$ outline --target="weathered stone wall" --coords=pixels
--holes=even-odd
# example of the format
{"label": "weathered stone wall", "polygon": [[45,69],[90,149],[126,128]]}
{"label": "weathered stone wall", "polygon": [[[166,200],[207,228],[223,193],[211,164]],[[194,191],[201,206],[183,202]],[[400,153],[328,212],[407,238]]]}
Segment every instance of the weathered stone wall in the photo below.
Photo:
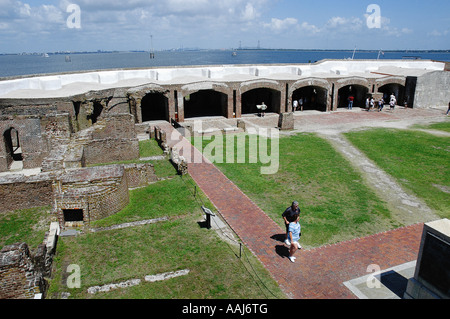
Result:
{"label": "weathered stone wall", "polygon": [[46,283],[41,272],[37,270],[32,256],[26,243],[19,243],[6,246],[0,251],[0,299],[33,299],[35,294],[42,293],[45,289]]}
{"label": "weathered stone wall", "polygon": [[124,165],[128,187],[129,188],[133,188],[142,187],[158,181],[158,177],[157,177],[154,169],[154,165],[149,163],[143,164],[128,164]]}
{"label": "weathered stone wall", "polygon": [[49,150],[48,147],[46,134],[41,127],[41,121],[39,117],[31,116],[4,116],[0,118],[0,140],[0,171],[8,171],[11,162],[9,152],[6,147],[5,134],[9,129],[14,128],[18,134],[19,143],[21,147],[23,160],[23,168],[27,169],[39,167],[44,157],[47,156]]}
{"label": "weathered stone wall", "polygon": [[85,161],[86,165],[104,163],[108,163],[127,160],[133,160],[139,158],[139,143],[138,139],[105,139],[101,140],[95,140],[90,142],[85,146],[84,151]]}
{"label": "weathered stone wall", "polygon": [[3,177],[0,177],[0,212],[12,211],[13,210],[52,205],[52,182],[48,174],[40,174],[42,175],[26,177],[22,175],[11,175]]}
{"label": "weathered stone wall", "polygon": [[450,71],[435,71],[418,77],[417,82],[415,98],[415,106],[427,108],[428,107],[444,106],[448,106],[450,99]]}
{"label": "weathered stone wall", "polygon": [[116,161],[131,160],[139,158],[139,142],[136,136],[136,132],[134,124],[134,117],[130,114],[115,114],[102,119],[93,129],[90,141],[86,142],[84,149],[84,157],[86,165],[93,164],[114,162]]}

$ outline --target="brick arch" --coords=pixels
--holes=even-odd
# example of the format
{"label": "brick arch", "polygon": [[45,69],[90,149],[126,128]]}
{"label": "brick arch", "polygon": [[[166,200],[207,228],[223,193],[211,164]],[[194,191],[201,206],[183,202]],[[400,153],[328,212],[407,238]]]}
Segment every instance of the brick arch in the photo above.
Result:
{"label": "brick arch", "polygon": [[351,85],[357,85],[365,87],[370,91],[371,87],[371,86],[370,82],[366,79],[361,77],[348,77],[350,78],[345,78],[337,81],[336,83],[335,90],[338,90],[344,87]]}
{"label": "brick arch", "polygon": [[11,126],[3,132],[2,137],[2,145],[4,158],[6,159],[6,167],[10,168],[9,167],[13,161],[23,161],[22,154],[17,152],[20,146],[19,131]]}
{"label": "brick arch", "polygon": [[331,90],[331,83],[326,80],[315,78],[308,78],[310,79],[305,79],[298,81],[291,85],[289,89],[288,96],[291,97],[294,92],[299,89],[304,87],[311,86],[319,87],[329,91]]}
{"label": "brick arch", "polygon": [[182,86],[181,91],[182,96],[186,96],[203,90],[210,90],[222,93],[226,95],[228,95],[232,92],[232,88],[231,88],[227,85],[225,83],[217,82],[213,82],[207,81],[209,82],[200,82],[189,84]]}
{"label": "brick arch", "polygon": [[390,84],[396,84],[400,85],[405,86],[406,82],[406,78],[404,77],[392,76],[376,80],[375,83],[377,87],[377,89],[385,85]]}
{"label": "brick arch", "polygon": [[[190,95],[198,93],[202,91],[211,91],[219,93],[223,96],[220,99],[221,109],[220,114],[230,119],[233,115],[233,88],[224,83],[220,82],[208,81],[204,81],[202,82],[197,82],[184,85],[181,88],[178,92],[179,104],[178,114],[180,121],[184,121],[186,116],[185,103],[186,103],[185,98]],[[219,112],[215,112],[216,114],[217,116]]]}
{"label": "brick arch", "polygon": [[254,89],[258,89],[265,88],[270,89],[281,92],[280,87],[281,84],[279,82],[272,80],[254,80],[256,81],[252,81],[244,82],[240,85],[239,92],[241,95],[245,93]]}
{"label": "brick arch", "polygon": [[[127,95],[131,114],[135,117],[135,123],[142,123],[143,119],[142,112],[142,99],[149,94],[154,94],[152,93],[160,94],[164,95],[169,100],[169,91],[165,88],[159,85],[153,84],[141,86],[128,90],[126,95]],[[168,114],[170,110],[166,109],[166,114]]]}

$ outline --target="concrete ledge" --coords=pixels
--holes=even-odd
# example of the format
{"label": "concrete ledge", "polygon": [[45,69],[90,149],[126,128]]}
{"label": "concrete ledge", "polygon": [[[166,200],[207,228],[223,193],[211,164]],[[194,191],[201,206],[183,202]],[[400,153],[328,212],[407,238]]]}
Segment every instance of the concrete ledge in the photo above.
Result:
{"label": "concrete ledge", "polygon": [[84,84],[87,92],[92,90],[92,85],[98,85],[104,88],[135,86],[130,84],[139,80],[149,82],[161,81],[167,84],[181,82],[199,82],[207,80],[224,80],[225,76],[228,81],[240,81],[243,75],[254,77],[263,77],[269,79],[280,79],[280,75],[287,77],[304,77],[328,74],[332,76],[350,76],[356,74],[362,74],[392,67],[407,69],[417,69],[431,71],[443,71],[446,63],[426,60],[414,61],[392,60],[324,60],[314,64],[245,65],[173,67],[145,69],[122,69],[46,75],[41,75],[33,77],[22,77],[14,79],[7,79],[0,81],[0,96],[19,90],[55,91],[67,86]]}

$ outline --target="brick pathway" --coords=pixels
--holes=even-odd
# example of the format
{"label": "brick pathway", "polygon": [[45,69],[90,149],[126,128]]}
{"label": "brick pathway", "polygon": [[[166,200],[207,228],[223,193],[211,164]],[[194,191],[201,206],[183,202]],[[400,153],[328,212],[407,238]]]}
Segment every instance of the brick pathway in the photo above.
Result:
{"label": "brick pathway", "polygon": [[[263,264],[271,274],[289,298],[298,299],[352,299],[357,298],[342,283],[346,281],[367,275],[367,267],[372,264],[379,265],[381,270],[397,266],[417,259],[423,227],[421,223],[366,237],[308,250],[302,250],[296,253],[296,263],[291,263],[288,258],[288,249],[283,242],[284,230],[270,218],[218,169],[212,164],[204,161],[200,163],[188,163],[188,169],[191,176],[215,206],[229,225],[242,241]],[[191,148],[191,152],[199,152],[191,146],[187,140],[179,138],[175,143]],[[169,125],[163,128],[168,132],[173,131]],[[336,114],[337,119],[342,120],[343,114]],[[178,138],[176,133],[172,137]],[[325,122],[331,119],[327,118]]]}

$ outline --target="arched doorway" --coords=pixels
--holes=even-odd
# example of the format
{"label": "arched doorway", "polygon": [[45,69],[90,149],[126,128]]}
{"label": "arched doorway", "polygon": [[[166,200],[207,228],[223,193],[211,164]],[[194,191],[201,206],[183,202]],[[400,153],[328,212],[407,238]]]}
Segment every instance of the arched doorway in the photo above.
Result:
{"label": "arched doorway", "polygon": [[365,108],[365,101],[368,95],[369,91],[367,87],[360,85],[347,85],[338,90],[338,108],[348,108],[348,98],[353,95],[354,98],[353,107]]}
{"label": "arched doorway", "polygon": [[141,103],[141,108],[142,122],[152,121],[157,120],[169,120],[168,111],[168,98],[162,93],[148,93],[142,98]]}
{"label": "arched doorway", "polygon": [[16,162],[22,162],[23,160],[22,152],[20,144],[19,135],[18,131],[14,128],[10,128],[4,132],[3,137],[5,148],[6,157],[8,169],[10,169],[13,163]]}
{"label": "arched doorway", "polygon": [[392,83],[381,86],[378,90],[379,93],[383,93],[383,98],[386,103],[389,103],[390,99],[390,97],[393,93],[395,96],[397,101],[397,105],[399,105],[403,106],[405,101],[405,86],[395,83]]}
{"label": "arched doorway", "polygon": [[101,103],[97,101],[96,101],[94,102],[93,103],[93,110],[92,114],[88,116],[88,120],[89,118],[92,122],[92,124],[95,124],[100,116],[103,110],[103,107]]}
{"label": "arched doorway", "polygon": [[225,116],[227,109],[228,100],[228,96],[224,93],[218,92],[214,90],[201,90],[194,93],[186,95],[184,98],[184,117],[187,118],[197,117],[216,116]]}
{"label": "arched doorway", "polygon": [[258,113],[257,105],[260,105],[264,102],[265,105],[267,105],[266,113],[274,112],[278,112],[280,109],[281,96],[281,92],[273,89],[265,88],[256,88],[248,91],[242,94],[242,114],[247,114]]}
{"label": "arched doorway", "polygon": [[328,90],[321,87],[315,86],[307,86],[298,89],[294,91],[292,97],[292,101],[300,101],[299,108],[301,103],[303,106],[302,110],[316,110],[324,112],[328,111],[327,110],[327,100]]}

